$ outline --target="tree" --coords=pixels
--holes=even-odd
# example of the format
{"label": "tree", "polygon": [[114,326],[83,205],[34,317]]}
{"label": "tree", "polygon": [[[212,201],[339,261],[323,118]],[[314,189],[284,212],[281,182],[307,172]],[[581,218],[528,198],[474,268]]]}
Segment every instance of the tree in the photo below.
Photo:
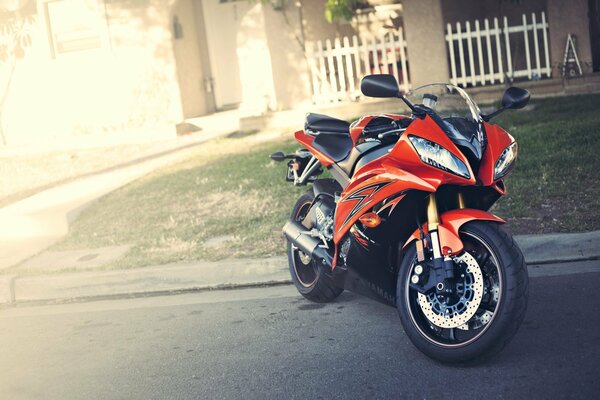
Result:
{"label": "tree", "polygon": [[31,11],[27,8],[29,0],[0,0],[0,66],[4,67],[1,71],[6,78],[0,80],[3,89],[0,93],[0,134],[3,144],[7,145],[7,140],[4,128],[4,107],[9,95],[12,81],[18,60],[24,58],[26,49],[31,46],[31,32],[32,26],[35,21],[35,17]]}
{"label": "tree", "polygon": [[369,4],[364,0],[327,0],[325,14],[325,19],[330,23],[331,23],[343,20],[348,21],[352,19],[357,9],[363,8]]}

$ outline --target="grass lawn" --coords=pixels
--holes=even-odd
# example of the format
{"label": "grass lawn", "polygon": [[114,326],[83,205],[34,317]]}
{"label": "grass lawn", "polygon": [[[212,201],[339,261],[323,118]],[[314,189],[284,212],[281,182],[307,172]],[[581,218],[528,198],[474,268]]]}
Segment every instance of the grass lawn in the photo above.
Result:
{"label": "grass lawn", "polygon": [[[290,133],[282,137],[258,140],[262,136],[222,139],[199,148],[195,156],[175,165],[152,174],[106,196],[85,210],[72,226],[70,234],[53,249],[58,250],[99,247],[118,244],[132,244],[129,255],[106,268],[126,268],[202,259],[218,259],[230,257],[255,257],[284,254],[284,246],[281,229],[296,199],[307,188],[296,188],[284,181],[285,167],[270,160],[267,155],[276,150],[292,151],[297,147]],[[519,143],[519,160],[507,182],[508,194],[495,207],[494,212],[508,220],[508,229],[513,233],[567,232],[600,229],[600,190],[596,176],[600,166],[600,95],[537,100],[533,111],[509,112],[494,120],[514,135]],[[214,246],[204,246],[209,239],[223,236],[230,239]]]}

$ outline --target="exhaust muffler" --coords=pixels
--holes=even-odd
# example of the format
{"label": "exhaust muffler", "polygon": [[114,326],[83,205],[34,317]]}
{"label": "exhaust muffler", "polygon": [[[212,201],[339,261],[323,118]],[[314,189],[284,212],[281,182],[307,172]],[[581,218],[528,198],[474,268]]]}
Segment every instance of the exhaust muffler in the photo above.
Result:
{"label": "exhaust muffler", "polygon": [[310,234],[310,230],[306,229],[303,225],[295,221],[288,221],[283,228],[283,233],[290,242],[301,251],[313,259],[326,266],[331,267],[333,259],[325,247],[321,247],[321,241]]}

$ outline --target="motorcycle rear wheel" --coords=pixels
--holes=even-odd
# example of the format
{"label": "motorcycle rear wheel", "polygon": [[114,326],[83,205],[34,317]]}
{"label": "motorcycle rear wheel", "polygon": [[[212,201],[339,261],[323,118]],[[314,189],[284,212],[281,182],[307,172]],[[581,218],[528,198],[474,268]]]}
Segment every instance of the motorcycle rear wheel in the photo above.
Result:
{"label": "motorcycle rear wheel", "polygon": [[[449,363],[475,364],[486,360],[502,350],[507,343],[514,337],[524,317],[527,305],[528,293],[528,275],[523,255],[511,236],[501,229],[497,223],[480,221],[471,221],[461,228],[460,236],[465,246],[465,251],[470,253],[461,258],[477,261],[473,269],[479,269],[478,275],[483,278],[483,286],[477,310],[474,315],[459,327],[443,327],[439,315],[432,315],[432,307],[423,308],[425,296],[420,298],[418,292],[410,287],[410,279],[417,264],[415,246],[413,245],[402,258],[397,281],[397,307],[404,330],[414,345],[427,356],[440,362]],[[437,302],[436,297],[441,297],[441,303],[436,304],[438,310],[446,308],[449,301],[442,296],[430,296],[433,302]],[[470,274],[463,269],[462,276]]]}
{"label": "motorcycle rear wheel", "polygon": [[[311,301],[321,303],[333,301],[344,291],[335,285],[324,266],[312,259],[294,246],[288,241],[287,246],[287,250],[290,272],[292,281],[301,295]],[[298,199],[292,211],[291,218],[296,221],[301,222],[307,215],[314,198],[313,190],[309,190]]]}

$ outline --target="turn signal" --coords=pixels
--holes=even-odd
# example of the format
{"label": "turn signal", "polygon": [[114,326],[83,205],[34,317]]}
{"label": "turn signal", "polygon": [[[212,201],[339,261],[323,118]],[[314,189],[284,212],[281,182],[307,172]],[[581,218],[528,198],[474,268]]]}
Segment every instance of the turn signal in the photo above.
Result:
{"label": "turn signal", "polygon": [[367,227],[370,228],[374,228],[378,226],[381,222],[381,218],[375,212],[371,212],[366,214],[365,214],[359,218],[359,221]]}

